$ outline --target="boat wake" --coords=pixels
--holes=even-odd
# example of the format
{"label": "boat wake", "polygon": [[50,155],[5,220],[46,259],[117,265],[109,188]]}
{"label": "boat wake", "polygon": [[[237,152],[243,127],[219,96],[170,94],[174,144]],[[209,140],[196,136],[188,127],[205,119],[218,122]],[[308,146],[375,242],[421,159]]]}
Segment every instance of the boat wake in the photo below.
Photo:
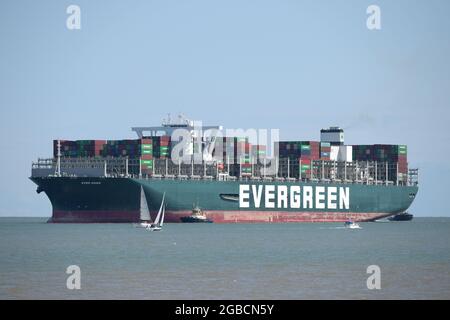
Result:
{"label": "boat wake", "polygon": [[363,229],[362,227],[356,228],[351,228],[343,226],[339,226],[337,227],[320,227],[319,229],[327,230],[331,230],[346,229]]}

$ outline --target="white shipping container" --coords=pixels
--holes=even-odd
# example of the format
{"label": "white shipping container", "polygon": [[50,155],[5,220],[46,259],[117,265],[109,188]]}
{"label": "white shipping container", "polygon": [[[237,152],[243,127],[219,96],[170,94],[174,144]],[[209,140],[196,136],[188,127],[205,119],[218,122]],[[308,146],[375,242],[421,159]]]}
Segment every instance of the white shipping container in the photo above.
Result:
{"label": "white shipping container", "polygon": [[341,146],[331,146],[330,156],[330,160],[333,161],[340,161],[339,158],[339,154]]}
{"label": "white shipping container", "polygon": [[338,158],[337,156],[338,161],[343,161],[352,162],[352,146],[340,146],[339,149]]}

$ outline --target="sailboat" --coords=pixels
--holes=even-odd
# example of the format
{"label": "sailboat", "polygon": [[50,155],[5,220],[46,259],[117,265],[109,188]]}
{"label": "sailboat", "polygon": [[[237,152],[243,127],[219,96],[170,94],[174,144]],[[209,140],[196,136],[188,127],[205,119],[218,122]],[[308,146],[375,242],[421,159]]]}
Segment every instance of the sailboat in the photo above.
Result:
{"label": "sailboat", "polygon": [[154,223],[153,223],[145,228],[150,231],[160,231],[162,228],[164,222],[165,208],[165,204],[164,202],[165,198],[165,194],[164,192],[162,200],[161,205]]}
{"label": "sailboat", "polygon": [[139,224],[135,224],[135,227],[139,227],[146,228],[152,225],[152,221],[149,210],[146,198],[145,193],[142,186],[141,185],[140,206],[140,222]]}

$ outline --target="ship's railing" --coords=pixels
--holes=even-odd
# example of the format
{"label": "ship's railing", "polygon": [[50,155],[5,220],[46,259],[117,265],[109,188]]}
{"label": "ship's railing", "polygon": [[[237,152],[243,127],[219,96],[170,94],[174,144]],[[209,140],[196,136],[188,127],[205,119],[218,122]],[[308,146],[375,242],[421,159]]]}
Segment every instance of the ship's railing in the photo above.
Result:
{"label": "ship's railing", "polygon": [[408,185],[413,186],[418,185],[419,183],[419,169],[417,168],[413,168],[408,170]]}
{"label": "ship's railing", "polygon": [[263,163],[251,164],[247,164],[247,171],[243,171],[242,166],[233,163],[227,164],[221,164],[220,168],[216,163],[182,164],[174,164],[168,159],[155,159],[154,162],[152,173],[143,176],[150,178],[155,175],[159,178],[170,177],[192,177],[196,179],[203,177],[213,177],[218,180],[238,179],[243,180],[286,181],[340,182],[345,183],[373,184],[378,185],[408,185],[413,182],[417,185],[417,178],[410,179],[407,172],[399,170],[398,163],[358,161],[348,162],[317,160],[309,162],[306,166],[298,162],[289,161],[288,159],[276,159],[271,162],[276,166],[269,166]]}
{"label": "ship's railing", "polygon": [[38,158],[37,162],[32,162],[32,169],[50,169],[54,167],[56,163],[56,160],[52,158]]}
{"label": "ship's railing", "polygon": [[[359,161],[345,162],[337,161],[314,160],[305,164],[287,159],[272,159],[270,166],[268,162],[248,164],[245,167],[235,163],[219,164],[215,162],[209,162],[181,164],[174,163],[169,159],[154,159],[153,166],[150,171],[142,171],[139,159],[129,159],[125,157],[113,157],[99,158],[60,158],[60,168],[59,172],[60,176],[91,177],[130,177],[150,179],[202,179],[227,181],[231,180],[256,181],[297,181],[329,183],[352,183],[374,185],[418,185],[418,169],[410,169],[406,172],[400,172],[398,163]],[[32,176],[56,176],[58,163],[56,159],[38,159],[38,161],[32,164]]]}

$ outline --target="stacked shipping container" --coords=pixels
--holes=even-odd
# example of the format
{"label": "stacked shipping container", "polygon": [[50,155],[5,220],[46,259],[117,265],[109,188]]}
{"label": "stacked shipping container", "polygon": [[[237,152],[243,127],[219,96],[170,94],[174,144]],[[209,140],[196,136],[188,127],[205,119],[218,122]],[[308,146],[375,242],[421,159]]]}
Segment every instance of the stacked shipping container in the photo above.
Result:
{"label": "stacked shipping container", "polygon": [[331,154],[331,143],[327,142],[321,142],[320,145],[320,159],[326,161],[328,161],[332,158],[330,158]]}
{"label": "stacked shipping container", "polygon": [[141,173],[145,175],[150,175],[153,170],[153,139],[151,138],[143,138],[141,141],[141,157],[140,161],[141,169]]}
{"label": "stacked shipping container", "polygon": [[[213,156],[218,163],[218,169],[220,173],[228,170],[228,166],[230,169],[230,175],[240,176],[238,175],[248,176],[252,174],[252,164],[254,157],[254,148],[247,137],[224,137],[215,140],[215,144],[213,152]],[[257,149],[257,152],[265,152],[265,147],[261,146],[261,148]]]}
{"label": "stacked shipping container", "polygon": [[234,137],[225,137],[216,140],[215,144],[215,148],[213,152],[213,156],[219,161],[224,163],[237,164],[242,163],[247,164],[251,164],[252,152],[252,145],[248,142],[248,138]]}
{"label": "stacked shipping container", "polygon": [[139,158],[141,154],[141,139],[135,140],[108,140],[102,151],[102,157],[122,157],[135,158]]}
{"label": "stacked shipping container", "polygon": [[266,154],[267,149],[265,145],[252,145],[251,148],[251,155],[252,159],[263,158],[267,155]]}
{"label": "stacked shipping container", "polygon": [[331,161],[341,161],[352,162],[352,146],[347,146],[343,145],[335,146],[331,145],[331,149],[330,158]]}
{"label": "stacked shipping container", "polygon": [[[64,140],[60,140],[61,152],[61,156],[64,157],[78,158],[79,157],[97,157],[101,156],[101,153],[106,142],[105,140],[82,140],[74,141]],[[54,157],[57,157],[58,151],[58,140],[53,140],[53,149]]]}
{"label": "stacked shipping container", "polygon": [[281,160],[284,159],[289,159],[289,171],[291,176],[295,177],[299,177],[300,174],[302,178],[306,178],[311,176],[311,161],[320,159],[320,143],[316,141],[282,141],[275,144],[276,148],[278,147],[279,156]]}
{"label": "stacked shipping container", "polygon": [[170,141],[171,143],[171,137],[169,136],[155,136],[157,137],[152,137],[153,145],[153,154],[154,158],[163,159],[165,159],[170,158],[171,150],[171,146]]}
{"label": "stacked shipping container", "polygon": [[353,145],[353,160],[358,161],[373,161],[395,163],[399,162],[399,169],[407,169],[407,145],[387,145],[377,144],[375,145]]}
{"label": "stacked shipping container", "polygon": [[302,179],[311,177],[311,169],[314,170],[314,168],[311,168],[311,162],[320,158],[320,143],[315,141],[308,141],[310,142],[305,143],[307,142],[302,143],[302,154],[299,160],[300,172],[300,176]]}
{"label": "stacked shipping container", "polygon": [[241,167],[241,175],[244,176],[251,176],[252,174],[251,144],[247,141],[249,140],[245,138],[239,138],[237,139],[236,148],[236,152],[237,160],[239,164]]}
{"label": "stacked shipping container", "polygon": [[[113,140],[80,140],[74,141],[60,140],[61,152],[61,156],[70,158],[89,157],[120,157],[132,159],[140,159],[141,168],[142,174],[149,174],[153,170],[154,158],[161,159],[169,158],[171,150],[170,145],[170,136],[159,136],[157,137],[145,137],[141,139]],[[53,147],[54,158],[58,156],[58,140],[54,140]]]}
{"label": "stacked shipping container", "polygon": [[[278,151],[280,160],[289,159],[289,171],[294,177],[309,178],[316,175],[317,168],[311,167],[311,161],[317,160],[330,161],[360,161],[379,162],[381,169],[383,163],[398,164],[399,179],[406,179],[408,170],[407,145],[395,145],[379,144],[373,145],[333,146],[328,142],[306,141],[281,141],[275,143],[275,147]],[[127,157],[131,159],[139,159],[141,164],[141,170],[143,174],[150,174],[154,168],[154,159],[169,159],[172,147],[170,136],[155,136],[132,140],[80,140],[74,141],[60,140],[61,152],[62,157],[76,158],[83,157]],[[252,167],[258,158],[264,158],[266,154],[266,145],[250,145],[248,138],[236,137],[224,137],[216,141],[216,148],[220,144],[220,148],[214,149],[214,155],[218,161],[219,171],[224,171],[227,163],[231,164],[230,173],[235,174],[239,173],[244,176],[252,174]],[[390,179],[396,179],[397,169],[396,165],[390,165],[388,174]],[[54,140],[53,145],[55,158],[58,153],[58,140]],[[221,154],[217,154],[221,148]]]}
{"label": "stacked shipping container", "polygon": [[384,163],[393,164],[398,163],[398,178],[397,175],[397,168],[390,166],[388,171],[389,179],[393,179],[406,180],[408,171],[407,152],[407,145],[395,145],[377,144],[375,145],[357,145],[353,146],[353,160],[358,161],[376,161],[380,163],[380,167],[382,167]]}
{"label": "stacked shipping container", "polygon": [[296,161],[300,158],[311,159],[319,159],[319,142],[313,141],[281,141],[275,143],[275,147],[278,147],[279,157],[282,158],[288,158]]}

